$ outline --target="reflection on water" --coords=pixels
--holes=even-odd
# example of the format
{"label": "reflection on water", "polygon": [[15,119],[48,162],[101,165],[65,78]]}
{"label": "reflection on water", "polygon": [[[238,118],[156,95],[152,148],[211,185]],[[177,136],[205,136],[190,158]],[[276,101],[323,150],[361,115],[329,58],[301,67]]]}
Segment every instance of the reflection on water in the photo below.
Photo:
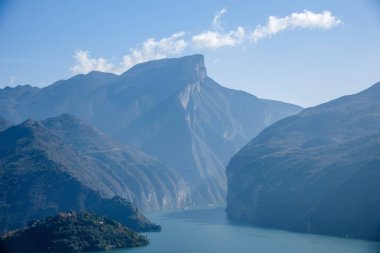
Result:
{"label": "reflection on water", "polygon": [[225,216],[224,207],[215,207],[217,208],[194,209],[162,213],[153,213],[146,216],[163,227],[162,231],[158,233],[147,233],[151,243],[147,247],[119,250],[115,250],[115,252],[122,253],[179,253],[202,252],[231,252],[242,253],[246,252],[271,253],[306,253],[310,252],[321,253],[380,253],[380,244],[372,242],[306,234],[294,233],[283,231],[257,228],[233,224],[228,221]]}

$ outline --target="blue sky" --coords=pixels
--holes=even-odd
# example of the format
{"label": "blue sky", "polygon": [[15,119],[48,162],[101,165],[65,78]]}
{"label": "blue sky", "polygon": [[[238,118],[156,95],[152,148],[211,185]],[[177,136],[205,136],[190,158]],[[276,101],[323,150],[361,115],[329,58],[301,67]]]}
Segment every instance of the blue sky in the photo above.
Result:
{"label": "blue sky", "polygon": [[77,73],[84,73],[91,70],[109,71],[119,73],[142,61],[164,57],[175,57],[197,53],[204,54],[209,75],[224,86],[247,91],[257,96],[290,102],[305,106],[313,106],[340,96],[360,91],[380,80],[380,0],[337,0],[213,1],[122,1],[72,0],[60,1],[0,0],[0,86],[23,84],[46,86],[59,79],[66,79]]}

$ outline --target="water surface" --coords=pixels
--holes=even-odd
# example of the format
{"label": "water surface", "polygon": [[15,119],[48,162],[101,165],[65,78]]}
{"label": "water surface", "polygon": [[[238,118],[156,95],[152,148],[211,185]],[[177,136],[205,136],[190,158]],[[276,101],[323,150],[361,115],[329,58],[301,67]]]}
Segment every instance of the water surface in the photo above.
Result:
{"label": "water surface", "polygon": [[366,241],[346,239],[324,236],[288,232],[284,231],[257,228],[232,224],[225,218],[224,207],[187,210],[165,213],[158,213],[148,214],[146,216],[163,227],[162,231],[158,233],[146,233],[150,239],[150,244],[145,247],[111,251],[114,253],[187,253],[193,252],[196,253],[210,252],[227,253],[243,253],[247,252],[262,253],[328,253],[380,253],[380,244]]}

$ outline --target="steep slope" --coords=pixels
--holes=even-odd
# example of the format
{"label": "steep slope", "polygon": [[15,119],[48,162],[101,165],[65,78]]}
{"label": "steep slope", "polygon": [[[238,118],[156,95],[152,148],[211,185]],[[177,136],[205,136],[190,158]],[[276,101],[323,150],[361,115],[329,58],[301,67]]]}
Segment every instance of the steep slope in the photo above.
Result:
{"label": "steep slope", "polygon": [[280,102],[260,99],[247,93],[224,88],[208,77],[202,55],[193,55],[179,58],[157,60],[136,65],[120,76],[97,72],[92,72],[87,75],[79,75],[67,80],[59,81],[41,90],[27,99],[19,101],[8,113],[15,113],[14,118],[24,119],[29,117],[40,119],[65,113],[70,113],[80,117],[108,134],[157,158],[175,169],[192,186],[193,204],[225,202],[226,186],[225,167],[232,155],[263,129],[277,120],[299,111],[299,107]]}
{"label": "steep slope", "polygon": [[274,124],[266,129],[233,157],[227,169],[228,184],[227,213],[230,219],[247,221],[259,225],[298,231],[368,239],[380,241],[380,202],[378,196],[380,192],[380,119],[380,82],[368,89],[358,94],[343,97],[325,104],[304,110],[298,115],[289,117]]}
{"label": "steep slope", "polygon": [[[220,86],[211,79],[206,77],[206,73],[200,73],[197,82],[186,86],[181,90],[158,104],[136,120],[128,127],[118,135],[120,139],[129,144],[138,147],[146,152],[154,155],[164,162],[177,168],[181,174],[200,194],[205,202],[222,202],[225,197],[226,182],[224,166],[235,152],[246,143],[246,140],[255,135],[267,125],[275,120],[277,115],[271,112],[265,104],[255,97],[249,94],[224,88]],[[253,109],[247,111],[245,107]]]}
{"label": "steep slope", "polygon": [[187,184],[175,170],[168,167],[151,157],[139,151],[121,145],[115,142],[98,130],[90,126],[83,121],[69,114],[64,114],[58,117],[48,119],[40,122],[53,134],[58,137],[74,151],[82,160],[91,162],[91,172],[86,172],[91,174],[91,180],[84,181],[92,188],[101,192],[106,196],[111,196],[115,194],[122,196],[130,200],[138,206],[145,209],[179,208],[191,204],[191,195]]}
{"label": "steep slope", "polygon": [[[115,216],[119,221],[127,220],[131,217],[139,218],[137,210],[115,197],[110,200],[103,200],[103,198],[109,198],[117,194],[128,199],[140,207],[151,209],[186,206],[187,196],[188,190],[186,185],[181,185],[181,179],[169,169],[149,157],[127,151],[121,151],[119,156],[108,156],[106,151],[103,156],[81,154],[39,122],[29,120],[21,124],[8,128],[0,133],[0,189],[2,193],[0,197],[0,226],[3,230],[17,227],[24,224],[34,218],[39,218],[50,215],[62,210],[93,210],[102,214]],[[69,116],[65,115],[60,118],[46,120],[51,123],[65,122],[67,124],[75,125],[75,121]],[[140,216],[139,225],[129,221],[129,225],[137,229],[145,227]],[[74,134],[79,131],[73,127]],[[103,137],[105,145],[107,140]],[[64,131],[70,132],[70,128]],[[112,209],[118,206],[117,210]],[[124,213],[124,217],[119,213]],[[96,135],[92,136],[96,139]]]}

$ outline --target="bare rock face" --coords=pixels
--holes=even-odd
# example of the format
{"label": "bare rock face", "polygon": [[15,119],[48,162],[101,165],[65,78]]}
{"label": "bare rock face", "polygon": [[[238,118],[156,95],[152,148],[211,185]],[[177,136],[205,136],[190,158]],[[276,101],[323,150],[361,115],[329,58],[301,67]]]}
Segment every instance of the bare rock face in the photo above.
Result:
{"label": "bare rock face", "polygon": [[289,230],[375,240],[380,240],[380,201],[379,197],[380,191],[380,82],[368,89],[355,95],[346,96],[312,108],[306,109],[299,114],[282,120],[267,128],[234,156],[227,168],[228,185],[227,212],[229,218],[259,225]]}

